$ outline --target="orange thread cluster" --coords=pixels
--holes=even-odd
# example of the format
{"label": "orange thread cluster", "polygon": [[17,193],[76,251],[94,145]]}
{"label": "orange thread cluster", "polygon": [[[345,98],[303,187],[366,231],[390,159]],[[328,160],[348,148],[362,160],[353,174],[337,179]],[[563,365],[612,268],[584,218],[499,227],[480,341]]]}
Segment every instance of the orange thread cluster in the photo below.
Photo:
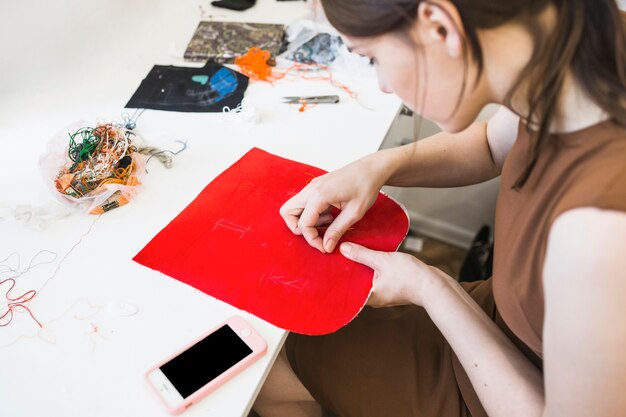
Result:
{"label": "orange thread cluster", "polygon": [[[312,81],[321,81],[328,82],[333,86],[347,93],[350,98],[357,99],[357,94],[346,85],[335,80],[331,71],[328,66],[317,64],[311,64],[295,63],[291,66],[285,69],[279,69],[275,68],[270,65],[271,55],[269,51],[254,47],[248,50],[243,56],[236,57],[234,63],[239,66],[242,73],[252,79],[258,81],[272,82],[285,78],[289,80],[302,79]],[[305,111],[310,104],[301,99],[299,110],[301,112]]]}
{"label": "orange thread cluster", "polygon": [[268,81],[270,82],[277,79],[272,73],[272,69],[268,63],[271,57],[271,52],[256,47],[248,49],[247,53],[242,56],[236,57],[234,62],[241,68],[241,72],[250,78],[255,80]]}

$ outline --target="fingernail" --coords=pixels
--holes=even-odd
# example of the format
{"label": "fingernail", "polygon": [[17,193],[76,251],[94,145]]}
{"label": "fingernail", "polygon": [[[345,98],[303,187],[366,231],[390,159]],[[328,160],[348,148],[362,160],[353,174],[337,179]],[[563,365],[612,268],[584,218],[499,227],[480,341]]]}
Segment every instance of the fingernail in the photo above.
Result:
{"label": "fingernail", "polygon": [[330,253],[333,250],[334,246],[334,241],[333,239],[329,239],[326,243],[325,246],[325,250]]}
{"label": "fingernail", "polygon": [[340,247],[340,249],[341,253],[345,255],[349,255],[352,249],[352,245],[351,245],[347,243],[343,243]]}

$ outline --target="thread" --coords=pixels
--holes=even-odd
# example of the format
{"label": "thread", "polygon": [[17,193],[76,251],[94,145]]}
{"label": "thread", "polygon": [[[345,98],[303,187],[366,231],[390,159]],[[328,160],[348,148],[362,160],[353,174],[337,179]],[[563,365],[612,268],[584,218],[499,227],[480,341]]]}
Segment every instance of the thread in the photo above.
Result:
{"label": "thread", "polygon": [[34,315],[27,305],[38,293],[34,290],[28,290],[21,295],[13,298],[10,294],[15,287],[16,283],[15,279],[11,278],[0,280],[0,287],[7,282],[10,282],[10,286],[5,293],[5,297],[9,302],[5,304],[8,308],[6,312],[0,315],[0,327],[6,327],[12,322],[14,315],[13,311],[18,308],[21,308],[27,311],[31,317],[37,324],[40,328],[44,326]]}
{"label": "thread", "polygon": [[[97,216],[91,223],[88,229],[59,261],[55,269],[38,290],[30,290],[17,297],[9,296],[16,284],[16,279],[37,266],[45,264],[50,264],[54,262],[58,256],[56,253],[48,250],[43,250],[37,253],[31,260],[27,268],[20,271],[20,260],[19,255],[15,252],[7,256],[4,260],[0,261],[1,272],[10,272],[16,274],[0,282],[0,287],[6,282],[11,282],[11,287],[5,292],[5,297],[8,302],[0,304],[0,308],[3,304],[8,307],[6,312],[0,314],[0,327],[6,327],[12,322],[14,315],[13,310],[20,308],[25,309],[40,328],[40,331],[44,329],[42,322],[37,319],[26,304],[34,300],[36,295],[40,295],[51,280],[55,278],[64,262],[67,258],[91,231],[101,216]],[[40,255],[46,253],[53,254],[52,260],[35,263],[35,259]],[[12,267],[3,263],[8,262],[13,256],[17,257],[17,267]],[[23,338],[30,338],[26,336],[20,336],[8,344],[0,345],[0,347],[5,347],[10,346]]]}
{"label": "thread", "polygon": [[[20,270],[21,261],[19,255],[15,252],[9,255],[0,262],[0,272],[8,277],[0,280],[0,287],[6,283],[10,284],[4,294],[5,299],[0,305],[0,327],[6,327],[13,321],[15,309],[24,309],[38,325],[40,328],[43,327],[40,321],[34,315],[27,305],[37,295],[37,291],[33,290],[28,290],[17,296],[13,296],[12,293],[15,289],[17,283],[16,279],[20,277],[37,266],[54,263],[58,255],[48,250],[42,250],[33,256],[26,268]],[[38,261],[38,258],[44,254],[51,254],[53,259]],[[12,257],[16,257],[17,266],[13,267],[7,263]],[[2,312],[5,308],[7,310]]]}
{"label": "thread", "polygon": [[187,149],[187,141],[176,140],[175,142],[181,144],[181,148],[177,151],[167,150],[162,150],[156,147],[151,146],[141,147],[137,149],[140,154],[149,155],[145,165],[154,157],[166,167],[164,168],[171,168],[173,163],[173,156],[177,155]]}
{"label": "thread", "polygon": [[[57,254],[51,251],[47,250],[41,250],[34,255],[26,268],[22,270],[20,270],[21,261],[18,253],[14,252],[8,255],[7,257],[0,261],[0,273],[9,273],[13,274],[10,278],[17,278],[34,268],[41,265],[50,264],[54,262],[58,256]],[[52,259],[35,263],[36,259],[44,254],[48,254],[52,255]],[[14,268],[9,265],[8,266],[9,260],[14,257],[16,257],[17,264]]]}
{"label": "thread", "polygon": [[127,113],[122,113],[122,124],[126,129],[131,130],[135,129],[137,124],[137,121],[142,114],[143,114],[146,109],[145,108],[143,109],[136,109],[134,113],[131,116]]}
{"label": "thread", "polygon": [[26,336],[22,335],[9,343],[0,345],[0,348],[10,347],[22,339],[32,339],[36,337],[45,342],[51,344],[56,344],[56,334],[51,329],[51,325],[67,316],[69,312],[76,309],[79,303],[85,302],[87,307],[94,310],[90,313],[85,315],[79,315],[74,311],[73,318],[78,321],[84,321],[93,317],[100,312],[101,306],[96,304],[92,304],[87,298],[81,298],[71,303],[73,304],[62,313],[56,317],[43,323],[43,327],[40,327],[36,334],[32,336]]}
{"label": "thread", "polygon": [[[248,50],[244,55],[235,58],[235,64],[239,66],[242,73],[252,79],[258,81],[263,81],[271,83],[285,78],[289,80],[302,79],[312,81],[324,81],[329,83],[334,87],[344,91],[351,99],[357,99],[358,95],[347,85],[339,82],[334,79],[332,72],[328,66],[320,64],[313,64],[295,63],[291,66],[285,69],[278,69],[272,66],[271,55],[269,51],[254,47]],[[310,105],[301,101],[299,111],[304,112]]]}
{"label": "thread", "polygon": [[[73,133],[69,133],[69,142],[67,154],[70,162],[60,170],[54,181],[55,188],[60,193],[72,199],[72,203],[82,203],[98,200],[97,206],[91,206],[89,210],[90,214],[100,214],[128,203],[128,193],[122,194],[120,190],[112,189],[105,187],[110,184],[131,187],[141,185],[138,176],[137,160],[135,156],[137,149],[134,143],[137,134],[119,124],[108,123],[100,124],[95,127],[82,127]],[[129,126],[136,122],[127,121]],[[132,117],[138,117],[137,112]]]}
{"label": "thread", "polygon": [[242,73],[251,78],[251,79],[271,82],[281,78],[278,74],[273,74],[272,69],[268,63],[271,57],[271,52],[256,47],[252,47],[242,56],[235,57],[234,63],[240,67]]}
{"label": "thread", "polygon": [[135,135],[127,129],[109,123],[99,125],[94,128],[84,127],[69,135],[68,157],[73,164],[69,167],[62,168],[55,180],[55,186],[59,192],[75,198],[80,198],[96,190],[104,183],[116,183],[125,184],[136,168],[130,155],[138,149],[133,145],[131,136]]}
{"label": "thread", "polygon": [[247,99],[244,98],[238,106],[232,109],[228,106],[224,106],[222,110],[223,120],[228,121],[236,121],[251,124],[257,124],[261,121],[261,116],[259,112],[256,107],[249,103]]}

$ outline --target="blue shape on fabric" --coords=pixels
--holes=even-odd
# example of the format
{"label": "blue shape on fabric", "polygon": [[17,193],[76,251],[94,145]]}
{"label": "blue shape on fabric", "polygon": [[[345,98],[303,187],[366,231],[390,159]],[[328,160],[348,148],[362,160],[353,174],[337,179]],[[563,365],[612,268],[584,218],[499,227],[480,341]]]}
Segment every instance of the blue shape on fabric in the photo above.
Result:
{"label": "blue shape on fabric", "polygon": [[192,76],[192,81],[196,82],[204,86],[209,80],[209,76],[205,75],[196,75]]}
{"label": "blue shape on fabric", "polygon": [[238,86],[238,82],[237,78],[233,72],[227,68],[224,67],[219,70],[211,77],[210,81],[210,85],[211,89],[217,91],[221,99],[235,92]]}

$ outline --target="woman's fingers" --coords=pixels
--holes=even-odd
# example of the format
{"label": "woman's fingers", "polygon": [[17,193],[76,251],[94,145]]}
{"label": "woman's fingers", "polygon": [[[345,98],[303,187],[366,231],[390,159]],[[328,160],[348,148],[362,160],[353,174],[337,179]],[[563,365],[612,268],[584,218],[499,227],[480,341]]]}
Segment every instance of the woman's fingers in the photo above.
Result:
{"label": "woman's fingers", "polygon": [[384,252],[373,250],[357,244],[351,243],[343,243],[340,248],[341,253],[347,258],[349,259],[367,266],[377,272],[382,272],[379,270],[383,267],[386,253]]}
{"label": "woman's fingers", "polygon": [[[287,201],[280,209],[280,214],[288,227],[294,234],[302,235],[309,244],[322,252],[333,252],[341,238],[364,214],[363,198],[357,198],[359,193],[349,187],[344,191],[343,181],[331,181],[333,174],[325,174],[324,176],[316,178],[297,194]],[[342,207],[341,213],[334,219],[330,212],[333,207]],[[318,228],[328,225],[322,237]]]}
{"label": "woman's fingers", "polygon": [[297,227],[309,244],[322,252],[325,252],[322,239],[319,234],[317,227],[320,217],[326,216],[330,206],[331,205],[321,200],[309,199],[306,206],[302,212],[297,223]]}
{"label": "woman's fingers", "polygon": [[321,227],[326,226],[329,224],[333,222],[334,218],[331,214],[326,213],[321,215],[320,216],[315,226],[317,227]]}
{"label": "woman's fingers", "polygon": [[279,211],[280,214],[287,226],[293,233],[297,235],[302,235],[298,228],[298,222],[303,211],[306,201],[306,199],[302,196],[302,192],[294,196],[286,202],[282,206]]}
{"label": "woman's fingers", "polygon": [[329,225],[323,239],[323,245],[326,252],[331,253],[335,248],[342,236],[348,231],[350,227],[360,219],[361,215],[352,207],[349,205],[343,209],[334,221]]}
{"label": "woman's fingers", "polygon": [[[362,215],[350,205],[346,206],[335,219],[330,213],[333,205],[323,200],[319,199],[307,198],[302,192],[289,200],[281,207],[280,214],[289,228],[294,234],[301,235],[306,239],[309,244],[322,252],[332,252],[341,238],[347,231],[350,227],[360,219]],[[328,225],[323,238],[322,238],[317,228]]]}

